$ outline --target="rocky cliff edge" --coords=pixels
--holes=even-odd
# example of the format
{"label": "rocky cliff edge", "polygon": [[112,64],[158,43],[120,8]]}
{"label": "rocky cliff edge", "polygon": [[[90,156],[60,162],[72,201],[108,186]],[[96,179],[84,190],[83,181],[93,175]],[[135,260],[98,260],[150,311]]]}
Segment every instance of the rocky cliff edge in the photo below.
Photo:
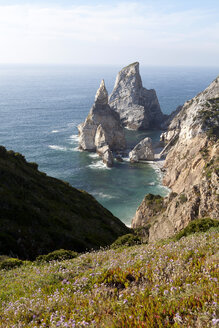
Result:
{"label": "rocky cliff edge", "polygon": [[161,136],[166,144],[166,153],[161,154],[167,157],[164,164],[165,173],[163,183],[172,190],[168,197],[164,198],[151,195],[150,197],[146,196],[142,203],[139,207],[132,222],[132,227],[147,227],[150,241],[168,237],[187,226],[188,223],[195,218],[208,217],[219,219],[219,143],[218,139],[219,135],[219,76],[205,90],[189,101],[185,103],[179,113],[174,117],[169,126],[168,131]]}

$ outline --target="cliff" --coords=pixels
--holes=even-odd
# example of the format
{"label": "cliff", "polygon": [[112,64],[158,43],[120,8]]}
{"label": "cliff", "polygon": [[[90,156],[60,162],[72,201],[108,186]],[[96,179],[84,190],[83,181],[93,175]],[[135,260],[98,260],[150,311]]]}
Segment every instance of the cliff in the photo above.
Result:
{"label": "cliff", "polygon": [[190,221],[196,218],[209,217],[219,220],[219,156],[219,143],[218,139],[219,133],[219,77],[206,88],[206,89],[191,100],[185,103],[182,108],[170,123],[167,131],[160,138],[167,144],[161,155],[166,157],[164,167],[165,172],[163,183],[173,191],[166,198],[146,197],[138,209],[132,223],[132,227],[136,227],[143,226],[149,228],[149,240],[152,241],[162,238],[168,237],[187,226]]}
{"label": "cliff", "polygon": [[34,259],[37,255],[47,253],[53,250],[63,248],[82,252],[88,249],[97,248],[111,244],[117,237],[130,231],[123,223],[102,206],[90,195],[84,191],[80,191],[72,187],[67,183],[48,176],[37,169],[37,164],[33,163],[28,163],[21,154],[8,151],[2,146],[0,148],[0,254],[13,256],[17,256],[22,259]]}
{"label": "cliff", "polygon": [[140,63],[136,62],[124,68],[118,73],[113,91],[109,98],[109,104],[120,116],[123,126],[131,129],[138,130],[142,130],[159,128],[164,118],[164,116],[161,111],[158,99],[156,93],[154,89],[148,90],[143,87],[141,77],[139,71],[139,64]]}

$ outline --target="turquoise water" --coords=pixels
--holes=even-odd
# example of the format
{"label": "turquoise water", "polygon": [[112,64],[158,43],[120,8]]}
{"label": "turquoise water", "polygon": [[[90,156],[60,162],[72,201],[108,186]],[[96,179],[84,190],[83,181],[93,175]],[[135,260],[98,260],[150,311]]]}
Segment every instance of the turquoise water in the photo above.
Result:
{"label": "turquoise water", "polygon": [[[0,143],[10,149],[23,153],[28,160],[38,162],[40,169],[50,175],[70,182],[74,187],[85,190],[94,195],[96,199],[127,224],[129,224],[136,210],[146,193],[151,193],[164,195],[168,192],[161,184],[160,173],[150,164],[132,164],[127,161],[116,163],[112,169],[107,169],[95,154],[77,151],[77,125],[85,119],[93,102],[96,91],[102,78],[104,78],[109,92],[112,90],[116,75],[120,67],[91,67],[19,66],[0,66]],[[169,113],[185,101],[191,98],[204,89],[218,74],[218,68],[212,68],[148,68],[140,68],[144,86],[148,88],[155,88],[157,92],[163,113]],[[127,139],[129,148],[133,147],[137,142],[146,136],[151,136],[155,144],[159,139],[160,131],[138,132],[126,130]]]}

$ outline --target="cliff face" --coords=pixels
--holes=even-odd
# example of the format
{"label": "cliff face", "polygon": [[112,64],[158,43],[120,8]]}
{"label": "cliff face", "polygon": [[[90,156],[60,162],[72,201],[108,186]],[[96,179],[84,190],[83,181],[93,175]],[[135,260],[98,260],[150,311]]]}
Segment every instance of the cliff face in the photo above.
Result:
{"label": "cliff face", "polygon": [[161,111],[157,96],[155,90],[148,90],[143,87],[141,77],[139,71],[139,64],[140,63],[136,62],[124,68],[118,73],[113,91],[109,98],[109,104],[115,111],[119,113],[123,126],[132,129],[137,130],[141,130],[158,128],[162,121],[164,116]]}
{"label": "cliff face", "polygon": [[33,259],[40,254],[45,254],[56,249],[64,248],[79,251],[84,251],[93,248],[109,245],[119,236],[127,233],[129,230],[123,223],[102,206],[90,195],[84,191],[80,191],[70,186],[69,184],[48,176],[37,169],[37,164],[33,163],[28,163],[22,155],[11,151],[7,151],[2,145],[0,148],[0,254],[12,256],[17,256],[22,259]]}
{"label": "cliff face", "polygon": [[[169,237],[186,226],[193,219],[207,216],[215,219],[219,219],[219,155],[219,143],[218,139],[219,133],[219,78],[217,78],[208,88],[189,101],[185,103],[181,110],[172,120],[167,131],[161,137],[166,143],[166,157],[164,168],[166,172],[163,181],[164,185],[168,186],[172,191],[169,196],[163,199],[159,202],[155,199],[149,203],[145,199],[138,209],[132,223],[132,227],[145,226],[150,226],[149,233],[149,240],[152,241],[162,238]],[[150,213],[153,206],[157,209],[156,213]]]}

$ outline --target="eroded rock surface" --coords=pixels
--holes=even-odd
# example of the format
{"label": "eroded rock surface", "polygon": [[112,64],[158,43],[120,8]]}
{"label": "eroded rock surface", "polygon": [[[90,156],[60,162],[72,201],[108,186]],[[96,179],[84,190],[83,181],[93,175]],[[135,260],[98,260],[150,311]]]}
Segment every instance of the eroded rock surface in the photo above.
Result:
{"label": "eroded rock surface", "polygon": [[97,92],[95,97],[95,101],[84,123],[83,123],[78,126],[79,134],[79,148],[83,150],[92,151],[96,151],[100,154],[103,153],[97,150],[107,145],[110,151],[125,149],[126,145],[125,136],[120,120],[119,115],[115,111],[111,109],[108,103],[108,95],[105,84],[103,79]]}
{"label": "eroded rock surface", "polygon": [[[168,197],[163,198],[160,203],[155,199],[150,202],[144,200],[138,209],[132,223],[132,227],[146,227],[149,231],[149,241],[155,241],[162,238],[169,237],[187,226],[190,221],[197,218],[208,217],[215,219],[219,219],[219,144],[218,138],[219,134],[219,77],[208,86],[208,88],[189,101],[185,103],[181,110],[173,119],[170,124],[167,132],[162,135],[162,137],[166,143],[166,158],[164,166],[166,173],[164,177],[163,183],[172,190]],[[155,206],[157,210],[155,214],[151,212],[151,207]]]}
{"label": "eroded rock surface", "polygon": [[156,93],[154,89],[148,90],[143,87],[141,77],[139,71],[139,64],[140,63],[136,62],[124,68],[118,73],[113,91],[109,98],[109,104],[120,116],[123,126],[131,129],[138,130],[152,129],[160,127],[162,121],[164,116],[161,111],[158,99]]}
{"label": "eroded rock surface", "polygon": [[138,143],[129,154],[130,161],[133,162],[145,161],[154,159],[154,153],[152,147],[152,139],[147,137],[148,138],[145,138]]}

